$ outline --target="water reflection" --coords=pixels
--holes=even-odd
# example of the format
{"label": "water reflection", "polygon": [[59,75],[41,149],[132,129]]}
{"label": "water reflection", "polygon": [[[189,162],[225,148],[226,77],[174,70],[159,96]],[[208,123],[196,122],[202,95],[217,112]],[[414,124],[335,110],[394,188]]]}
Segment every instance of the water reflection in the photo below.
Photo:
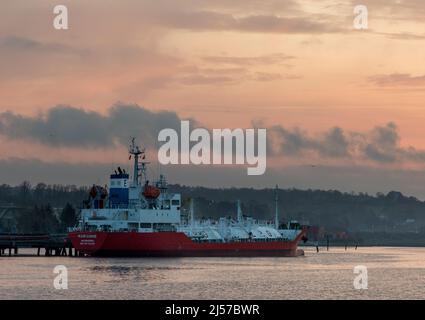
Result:
{"label": "water reflection", "polygon": [[[425,248],[360,248],[346,251],[342,248],[331,248],[330,252],[322,251],[318,254],[307,248],[305,257],[295,258],[202,258],[152,259],[50,257],[2,257],[0,263],[0,298],[5,299],[180,299],[421,299],[425,298]],[[52,287],[54,266],[59,264],[67,266],[69,270],[69,290],[59,292]],[[369,289],[360,292],[353,288],[353,269],[354,265],[364,265],[368,267],[369,281]]]}

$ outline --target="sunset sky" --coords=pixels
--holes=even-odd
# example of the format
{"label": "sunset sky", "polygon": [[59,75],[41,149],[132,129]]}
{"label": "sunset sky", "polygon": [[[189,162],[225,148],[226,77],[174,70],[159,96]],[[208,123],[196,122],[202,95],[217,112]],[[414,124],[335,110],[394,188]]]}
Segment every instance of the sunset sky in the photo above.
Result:
{"label": "sunset sky", "polygon": [[[267,174],[260,177],[247,177],[245,168],[205,167],[163,167],[171,182],[219,187],[234,186],[270,187],[277,183],[282,187],[333,189],[374,193],[396,190],[425,200],[425,2],[421,0],[322,0],[130,0],[52,1],[2,0],[0,14],[0,183],[18,184],[23,181],[85,185],[103,181],[116,164],[129,164],[125,149],[129,136],[136,135],[151,151],[150,156],[155,163],[156,132],[159,128],[176,126],[181,119],[193,119],[198,125],[209,128],[266,127],[270,138]],[[69,12],[69,30],[53,29],[53,7],[58,4],[67,5]],[[366,5],[369,12],[369,29],[355,31],[353,8],[359,4]]]}

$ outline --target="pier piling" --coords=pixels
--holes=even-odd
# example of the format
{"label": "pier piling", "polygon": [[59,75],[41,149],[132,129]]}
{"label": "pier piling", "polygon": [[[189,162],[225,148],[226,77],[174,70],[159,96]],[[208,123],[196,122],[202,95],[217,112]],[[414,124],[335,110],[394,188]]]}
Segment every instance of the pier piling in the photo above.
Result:
{"label": "pier piling", "polygon": [[69,255],[72,256],[72,244],[66,234],[51,235],[47,234],[0,234],[0,256],[6,255],[11,256],[13,255],[18,256],[19,250],[23,248],[28,249],[36,249],[35,254],[40,257],[41,253],[41,249],[45,249],[44,256],[68,256],[67,250],[69,249]]}

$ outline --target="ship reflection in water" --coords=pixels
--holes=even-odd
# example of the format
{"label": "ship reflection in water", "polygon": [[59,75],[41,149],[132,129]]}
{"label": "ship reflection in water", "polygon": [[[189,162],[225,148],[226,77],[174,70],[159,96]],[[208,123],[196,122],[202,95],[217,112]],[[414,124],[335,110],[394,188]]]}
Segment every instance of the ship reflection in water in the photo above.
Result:
{"label": "ship reflection in water", "polygon": [[[1,257],[0,280],[0,299],[185,299],[422,299],[425,295],[425,248],[361,248],[355,249],[331,248],[329,252],[322,250],[318,255],[313,248],[307,248],[305,257],[291,258],[124,258],[113,258],[37,257],[23,256],[13,257]],[[69,278],[69,290],[57,290],[53,288],[53,268],[60,264],[67,266]],[[369,285],[368,290],[356,290],[353,286],[354,277],[353,268],[359,264],[368,267]]]}

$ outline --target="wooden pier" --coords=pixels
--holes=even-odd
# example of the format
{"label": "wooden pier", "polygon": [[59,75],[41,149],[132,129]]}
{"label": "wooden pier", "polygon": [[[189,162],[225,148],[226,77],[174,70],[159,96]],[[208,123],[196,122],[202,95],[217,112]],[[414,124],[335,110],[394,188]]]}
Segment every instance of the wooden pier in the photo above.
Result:
{"label": "wooden pier", "polygon": [[50,234],[0,234],[0,256],[17,256],[20,248],[31,248],[36,249],[36,255],[39,256],[42,254],[45,256],[80,256],[80,253],[72,247],[72,244],[66,234],[48,235]]}

